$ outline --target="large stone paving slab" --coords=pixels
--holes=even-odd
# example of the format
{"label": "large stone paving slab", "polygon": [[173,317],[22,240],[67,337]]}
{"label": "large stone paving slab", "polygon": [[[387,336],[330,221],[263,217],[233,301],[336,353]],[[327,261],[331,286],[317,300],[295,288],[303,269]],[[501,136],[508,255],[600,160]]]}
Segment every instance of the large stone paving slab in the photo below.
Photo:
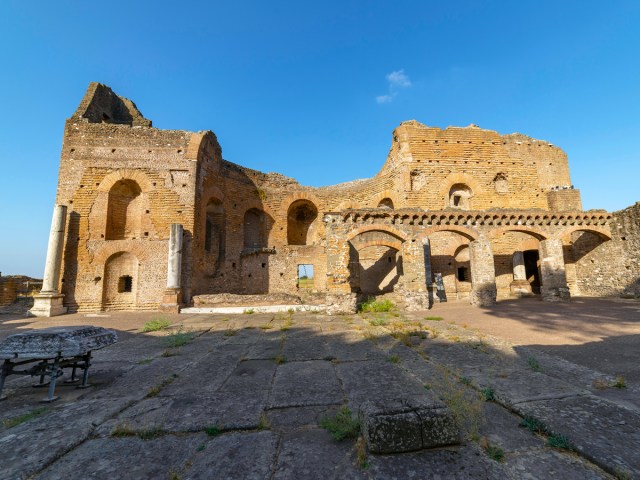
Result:
{"label": "large stone paving slab", "polygon": [[591,396],[585,396],[554,400],[546,400],[517,404],[514,408],[520,415],[533,417],[544,423],[553,432],[565,435],[578,452],[610,472],[628,472],[631,478],[640,477],[640,413],[623,408],[604,400]]}
{"label": "large stone paving slab", "polygon": [[62,405],[49,413],[17,426],[6,430],[0,434],[0,465],[3,471],[2,478],[13,479],[27,478],[43,468],[52,461],[68,452],[88,438],[97,426],[124,408],[130,402],[126,399],[101,400],[87,401]]}
{"label": "large stone paving slab", "polygon": [[307,361],[286,363],[279,365],[276,373],[270,398],[270,408],[276,408],[298,406],[325,405],[344,403],[345,399],[332,363],[327,361]]}
{"label": "large stone paving slab", "polygon": [[135,437],[127,438],[104,438],[87,441],[74,450],[57,461],[38,476],[38,480],[83,479],[98,479],[110,480],[119,478],[142,479],[169,479],[173,473],[180,479],[188,459],[196,454],[198,446],[206,442],[206,435],[200,434],[181,437],[167,435],[151,440],[144,440]]}
{"label": "large stone paving slab", "polygon": [[295,432],[284,436],[277,463],[274,478],[280,480],[287,480],[366,479],[368,474],[356,465],[356,457],[353,441],[347,441],[337,442],[332,440],[327,432],[323,430],[315,429],[307,431]]}
{"label": "large stone paving slab", "polygon": [[219,436],[209,441],[203,445],[193,459],[191,465],[181,478],[193,480],[228,479],[261,480],[270,479],[279,438],[276,434],[266,431],[262,432],[240,433],[230,433]]}

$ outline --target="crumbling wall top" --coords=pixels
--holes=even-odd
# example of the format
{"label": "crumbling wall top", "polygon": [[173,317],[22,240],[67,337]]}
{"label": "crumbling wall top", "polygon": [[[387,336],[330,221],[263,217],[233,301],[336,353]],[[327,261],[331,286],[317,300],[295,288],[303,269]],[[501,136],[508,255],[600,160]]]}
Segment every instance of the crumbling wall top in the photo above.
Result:
{"label": "crumbling wall top", "polygon": [[93,81],[89,86],[85,95],[71,118],[75,120],[79,120],[91,123],[104,123],[123,124],[133,126],[152,126],[151,120],[146,119],[131,100],[119,96],[112,91],[110,87]]}

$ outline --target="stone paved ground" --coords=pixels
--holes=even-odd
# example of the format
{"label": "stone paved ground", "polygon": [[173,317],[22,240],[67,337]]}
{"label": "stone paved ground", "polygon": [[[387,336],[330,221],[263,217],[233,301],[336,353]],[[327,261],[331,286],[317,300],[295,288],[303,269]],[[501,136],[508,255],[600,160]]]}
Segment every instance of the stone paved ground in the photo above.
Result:
{"label": "stone paved ground", "polygon": [[[71,315],[42,320],[0,315],[0,339],[17,331],[48,326],[91,324],[117,329],[120,343],[96,353],[88,391],[60,385],[61,400],[48,406],[37,402],[46,392],[31,388],[29,377],[11,377],[6,389],[9,399],[0,404],[0,478],[110,478],[287,478],[376,478],[545,479],[640,478],[640,409],[635,381],[629,381],[625,389],[614,388],[616,371],[634,370],[618,358],[613,372],[563,352],[543,349],[548,324],[534,325],[540,319],[557,322],[552,330],[555,347],[581,346],[580,341],[561,341],[562,336],[582,335],[574,319],[621,309],[621,318],[582,327],[589,337],[581,341],[596,344],[597,330],[605,340],[596,354],[607,356],[607,345],[616,345],[616,354],[632,360],[636,354],[640,304],[597,301],[552,306],[527,300],[518,304],[504,301],[492,310],[477,310],[462,304],[438,305],[429,312],[413,313],[399,312],[330,317],[318,314],[170,315],[151,313],[126,313],[95,316]],[[462,445],[404,454],[364,456],[354,440],[335,441],[318,423],[347,404],[353,412],[366,400],[388,401],[400,398],[442,399],[463,426],[466,438]],[[143,323],[162,316],[173,324],[164,331],[142,334]],[[525,417],[543,433],[533,433],[519,425]],[[548,447],[549,442],[566,440],[573,450]],[[528,329],[535,330],[535,342],[525,343]],[[623,335],[630,338],[620,344],[615,337]]]}

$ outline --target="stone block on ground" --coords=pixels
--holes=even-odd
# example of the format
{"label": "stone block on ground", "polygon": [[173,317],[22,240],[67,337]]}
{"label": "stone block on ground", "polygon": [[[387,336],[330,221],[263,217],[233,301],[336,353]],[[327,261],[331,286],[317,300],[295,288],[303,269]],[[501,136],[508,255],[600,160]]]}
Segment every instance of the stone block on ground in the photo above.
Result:
{"label": "stone block on ground", "polygon": [[460,434],[459,429],[450,413],[447,409],[427,400],[418,400],[414,398],[384,402],[378,401],[368,401],[362,404],[359,411],[362,432],[369,450],[373,453],[400,453],[455,444],[460,442]]}

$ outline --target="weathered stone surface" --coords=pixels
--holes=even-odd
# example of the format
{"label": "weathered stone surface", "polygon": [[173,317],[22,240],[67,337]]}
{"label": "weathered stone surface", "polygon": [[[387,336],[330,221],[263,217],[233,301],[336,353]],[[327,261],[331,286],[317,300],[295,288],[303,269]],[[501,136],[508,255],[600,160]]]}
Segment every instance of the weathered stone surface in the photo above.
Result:
{"label": "weathered stone surface", "polygon": [[283,437],[281,449],[273,478],[283,480],[316,479],[320,480],[345,478],[352,479],[363,479],[368,478],[368,474],[356,465],[353,441],[337,442],[331,439],[328,433],[323,430],[314,429],[306,431],[294,432]]}
{"label": "weathered stone surface", "polygon": [[283,407],[340,404],[344,403],[344,396],[332,364],[327,361],[307,361],[286,363],[278,365],[269,402],[271,407]]}
{"label": "weathered stone surface", "polygon": [[54,327],[15,334],[8,337],[0,343],[0,359],[45,359],[57,356],[69,357],[83,355],[90,351],[100,349],[117,342],[117,335],[115,331],[93,326],[75,326],[71,327]]}
{"label": "weathered stone surface", "polygon": [[87,479],[137,478],[171,478],[172,473],[181,478],[186,470],[185,462],[195,455],[198,446],[204,443],[207,438],[205,434],[183,437],[166,435],[150,440],[144,440],[135,437],[127,438],[103,438],[88,441],[57,461],[36,478],[43,480],[58,480],[64,478],[72,479],[81,477]]}
{"label": "weathered stone surface", "polygon": [[572,456],[562,455],[555,451],[548,450],[537,450],[529,452],[524,452],[511,458],[509,463],[503,467],[508,472],[515,478],[525,480],[537,480],[543,478],[549,479],[554,478],[561,478],[564,480],[599,480],[609,478],[604,472],[589,465],[583,460],[576,456]]}
{"label": "weathered stone surface", "polygon": [[203,444],[203,450],[196,453],[189,467],[185,468],[185,473],[180,478],[199,480],[208,480],[213,478],[226,479],[235,479],[258,480],[270,478],[279,437],[271,432],[265,431],[263,432],[241,433],[232,433],[221,435]]}
{"label": "weathered stone surface", "polygon": [[360,406],[359,415],[361,422],[362,432],[369,450],[374,453],[399,453],[454,444],[460,441],[459,429],[451,415],[446,408],[440,407],[434,402],[424,399],[409,398],[404,400],[368,401]]}

